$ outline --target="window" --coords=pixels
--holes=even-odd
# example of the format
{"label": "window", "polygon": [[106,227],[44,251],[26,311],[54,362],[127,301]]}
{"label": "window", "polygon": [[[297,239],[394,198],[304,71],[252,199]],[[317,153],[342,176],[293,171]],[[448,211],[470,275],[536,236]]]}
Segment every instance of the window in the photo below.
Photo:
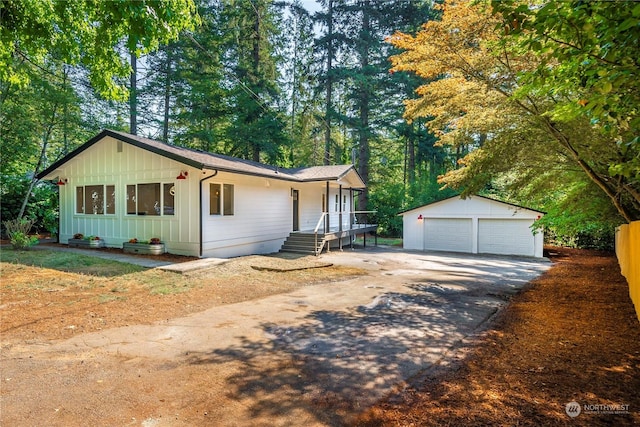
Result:
{"label": "window", "polygon": [[128,215],[169,216],[174,215],[175,211],[175,198],[174,200],[175,189],[173,184],[147,183],[143,184],[131,184],[126,186],[126,202]]}
{"label": "window", "polygon": [[335,212],[338,212],[339,210],[340,203],[339,202],[339,196],[337,193],[335,196]]}
{"label": "window", "polygon": [[234,215],[234,186],[230,184],[223,184],[223,204],[224,208],[223,211],[223,215]]}
{"label": "window", "polygon": [[342,211],[347,211],[347,196],[345,195],[343,195],[343,206]]}
{"label": "window", "polygon": [[76,187],[76,213],[79,214],[94,215],[115,214],[115,185],[88,185],[86,186],[80,186]]}
{"label": "window", "polygon": [[175,186],[172,184],[163,184],[163,215],[174,215],[175,207],[174,202]]}
{"label": "window", "polygon": [[234,215],[234,185],[228,184],[210,183],[210,215]]}
{"label": "window", "polygon": [[80,186],[81,187],[76,187],[76,213],[81,214],[85,213],[84,212],[84,187]]}

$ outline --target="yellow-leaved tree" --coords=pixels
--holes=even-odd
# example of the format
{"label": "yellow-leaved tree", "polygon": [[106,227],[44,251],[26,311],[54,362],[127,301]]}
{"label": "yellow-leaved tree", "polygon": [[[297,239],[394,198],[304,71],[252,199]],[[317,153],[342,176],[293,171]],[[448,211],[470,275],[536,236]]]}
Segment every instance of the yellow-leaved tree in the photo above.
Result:
{"label": "yellow-leaved tree", "polygon": [[490,183],[499,181],[511,188],[531,193],[564,194],[571,193],[575,200],[599,191],[615,209],[607,210],[628,221],[640,218],[640,201],[636,200],[625,177],[612,175],[609,166],[624,161],[615,139],[599,131],[586,116],[580,117],[559,115],[557,107],[560,102],[581,102],[585,97],[584,89],[577,86],[573,92],[556,93],[552,90],[535,90],[523,76],[543,65],[550,67],[563,66],[551,57],[528,51],[510,34],[517,22],[507,22],[485,2],[447,0],[439,7],[442,18],[426,23],[416,35],[396,33],[387,39],[402,52],[391,58],[394,72],[413,72],[425,79],[425,83],[416,91],[417,98],[406,101],[405,118],[410,121],[419,117],[431,118],[428,125],[438,137],[441,144],[464,145],[471,148],[469,154],[460,160],[460,167],[440,177],[440,182],[468,194],[478,192]]}

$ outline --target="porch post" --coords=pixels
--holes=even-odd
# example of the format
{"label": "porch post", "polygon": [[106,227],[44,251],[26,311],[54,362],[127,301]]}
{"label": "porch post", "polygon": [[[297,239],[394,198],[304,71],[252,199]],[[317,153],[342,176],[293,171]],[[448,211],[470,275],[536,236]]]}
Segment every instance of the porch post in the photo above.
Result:
{"label": "porch post", "polygon": [[349,188],[350,203],[349,214],[349,230],[353,229],[353,225],[354,213],[354,201],[353,188]]}
{"label": "porch post", "polygon": [[[353,224],[354,212],[353,214],[354,208],[354,203],[353,188],[349,188],[349,227],[350,248],[353,249],[353,244],[354,238],[352,233],[353,231]],[[357,238],[357,233],[355,235]]]}
{"label": "porch post", "polygon": [[339,214],[339,231],[341,232],[343,229],[343,214],[342,195],[342,185],[340,185],[339,188]]}
{"label": "porch post", "polygon": [[326,210],[327,212],[325,224],[325,233],[328,233],[330,230],[330,192],[330,188],[329,181],[326,181]]}

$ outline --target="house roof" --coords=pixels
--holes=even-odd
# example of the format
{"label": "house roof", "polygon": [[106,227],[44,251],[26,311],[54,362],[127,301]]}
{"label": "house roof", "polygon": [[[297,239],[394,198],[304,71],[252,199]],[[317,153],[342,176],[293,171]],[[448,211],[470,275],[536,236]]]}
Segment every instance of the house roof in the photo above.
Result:
{"label": "house roof", "polygon": [[209,169],[300,182],[305,182],[335,180],[337,181],[345,179],[350,183],[353,188],[366,188],[365,184],[355,169],[353,165],[316,166],[291,169],[277,167],[234,157],[171,145],[144,137],[107,129],[103,131],[37,175],[37,179],[54,179],[57,175],[56,170],[60,169],[63,165],[104,138],[109,137],[113,138],[176,161],[200,169]]}
{"label": "house roof", "polygon": [[[468,197],[479,198],[515,207],[520,209],[524,209],[542,214],[546,214],[546,212],[541,211],[527,207],[511,203],[506,202],[491,198],[479,195],[473,195]],[[454,199],[458,199],[462,197],[460,195],[456,195],[447,198],[429,203],[419,206],[403,211],[399,212],[398,215],[402,215],[422,208]]]}

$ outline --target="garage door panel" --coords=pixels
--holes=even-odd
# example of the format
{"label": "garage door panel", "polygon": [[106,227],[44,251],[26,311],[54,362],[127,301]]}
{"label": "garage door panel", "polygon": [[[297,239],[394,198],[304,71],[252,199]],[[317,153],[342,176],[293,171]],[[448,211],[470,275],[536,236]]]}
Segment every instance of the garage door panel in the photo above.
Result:
{"label": "garage door panel", "polygon": [[424,250],[446,251],[461,252],[472,252],[472,223],[471,219],[437,218],[426,218],[424,228]]}
{"label": "garage door panel", "polygon": [[532,219],[480,219],[478,223],[478,252],[483,253],[512,255],[534,256],[534,236],[530,228],[533,223]]}

